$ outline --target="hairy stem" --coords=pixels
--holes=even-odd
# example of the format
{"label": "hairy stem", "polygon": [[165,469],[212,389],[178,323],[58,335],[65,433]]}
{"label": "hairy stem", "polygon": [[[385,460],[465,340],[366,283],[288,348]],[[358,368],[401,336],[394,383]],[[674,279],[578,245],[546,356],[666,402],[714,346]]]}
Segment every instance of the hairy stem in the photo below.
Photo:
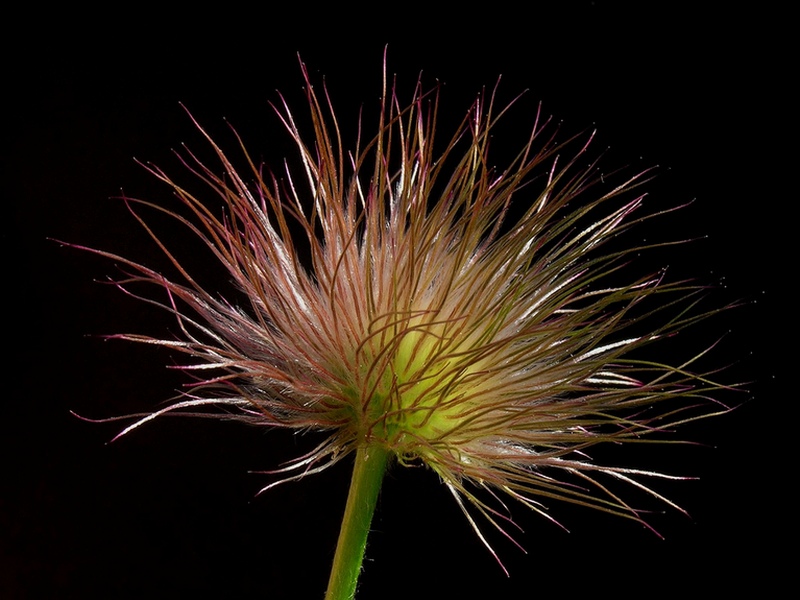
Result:
{"label": "hairy stem", "polygon": [[357,582],[363,560],[369,531],[383,477],[387,464],[389,452],[376,444],[358,449],[339,537],[325,600],[352,600],[355,596]]}

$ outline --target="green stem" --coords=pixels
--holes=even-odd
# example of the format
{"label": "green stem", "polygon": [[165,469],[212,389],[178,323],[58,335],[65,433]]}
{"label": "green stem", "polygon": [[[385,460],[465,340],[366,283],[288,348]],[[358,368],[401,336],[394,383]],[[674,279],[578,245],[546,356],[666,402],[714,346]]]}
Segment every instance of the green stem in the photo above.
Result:
{"label": "green stem", "polygon": [[364,556],[367,539],[381,484],[388,460],[389,452],[376,444],[358,449],[339,537],[325,600],[351,600],[355,597],[356,586]]}

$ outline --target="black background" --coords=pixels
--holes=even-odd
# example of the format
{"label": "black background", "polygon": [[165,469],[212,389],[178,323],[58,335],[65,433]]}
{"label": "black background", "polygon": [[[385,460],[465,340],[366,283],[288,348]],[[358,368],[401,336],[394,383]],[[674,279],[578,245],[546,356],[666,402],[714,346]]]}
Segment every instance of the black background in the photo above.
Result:
{"label": "black background", "polygon": [[[118,199],[119,192],[160,201],[170,194],[133,161],[133,157],[179,172],[171,147],[204,144],[178,103],[182,101],[223,146],[235,149],[225,118],[239,130],[253,155],[276,167],[292,148],[269,104],[281,89],[297,113],[304,107],[298,51],[317,85],[324,78],[349,140],[359,107],[378,103],[384,46],[388,43],[388,65],[409,97],[420,71],[427,85],[442,84],[442,128],[457,124],[475,95],[502,75],[501,100],[529,90],[510,121],[529,128],[538,102],[571,133],[598,128],[597,152],[609,146],[606,165],[659,166],[659,177],[648,185],[653,208],[695,202],[642,234],[672,239],[703,237],[669,254],[670,271],[710,285],[712,304],[742,303],[697,328],[688,339],[695,350],[723,338],[705,366],[732,366],[719,377],[728,383],[748,381],[746,392],[723,397],[739,408],[723,417],[685,428],[683,436],[703,444],[626,457],[629,462],[700,478],[657,487],[691,513],[653,513],[651,521],[664,540],[634,523],[569,506],[550,507],[570,534],[514,505],[525,556],[498,535],[489,535],[512,575],[507,579],[475,536],[443,486],[425,469],[392,469],[378,505],[359,598],[538,598],[546,594],[639,596],[643,591],[721,593],[757,586],[768,595],[786,565],[777,545],[795,530],[787,496],[791,481],[784,450],[793,434],[788,372],[781,367],[795,333],[785,297],[795,265],[792,235],[795,115],[789,111],[789,42],[781,33],[787,14],[728,8],[714,14],[660,2],[632,12],[600,0],[512,10],[501,3],[437,12],[435,5],[392,5],[385,9],[243,8],[228,4],[173,14],[131,6],[106,15],[71,10],[18,23],[21,44],[8,47],[3,185],[14,224],[4,232],[6,318],[3,477],[0,486],[0,596],[6,598],[111,598],[212,597],[322,598],[350,475],[345,465],[253,497],[271,478],[248,471],[267,470],[310,448],[318,438],[208,421],[165,419],[109,445],[120,424],[89,425],[69,413],[100,417],[151,409],[171,396],[184,379],[163,367],[174,360],[167,352],[102,339],[102,334],[174,332],[171,318],[98,282],[118,273],[111,261],[59,245],[52,238],[114,251],[164,269],[165,260]],[[188,255],[195,269],[210,264]]]}

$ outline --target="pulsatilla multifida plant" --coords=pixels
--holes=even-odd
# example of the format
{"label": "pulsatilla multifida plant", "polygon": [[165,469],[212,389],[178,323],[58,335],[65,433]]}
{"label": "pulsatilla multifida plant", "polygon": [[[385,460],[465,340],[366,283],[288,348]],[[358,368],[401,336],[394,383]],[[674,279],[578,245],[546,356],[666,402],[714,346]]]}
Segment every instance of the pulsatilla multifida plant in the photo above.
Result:
{"label": "pulsatilla multifida plant", "polygon": [[[267,172],[240,147],[233,158],[201,129],[219,161],[213,166],[184,150],[182,163],[219,197],[217,206],[203,201],[156,166],[147,168],[174,191],[183,208],[172,209],[143,200],[127,199],[129,206],[181,275],[173,281],[142,264],[100,251],[127,266],[122,288],[151,283],[165,292],[162,299],[147,298],[175,314],[182,338],[172,339],[125,334],[119,338],[163,346],[185,353],[195,381],[173,405],[137,419],[120,436],[170,411],[238,419],[247,423],[327,433],[324,441],[281,469],[283,481],[301,478],[356,455],[351,485],[327,598],[352,598],[382,477],[388,463],[422,463],[437,474],[485,545],[484,527],[503,529],[507,517],[503,494],[546,517],[547,500],[563,500],[639,520],[639,512],[618,496],[613,480],[635,487],[670,505],[647,481],[668,475],[592,462],[589,450],[599,444],[655,440],[678,424],[719,412],[708,398],[719,386],[690,368],[699,354],[668,365],[654,362],[638,351],[704,316],[695,307],[700,289],[683,282],[668,283],[662,273],[626,279],[632,256],[644,248],[621,250],[613,240],[654,213],[640,216],[642,173],[609,186],[596,163],[586,160],[586,140],[558,141],[555,128],[535,117],[528,141],[508,163],[494,168],[489,145],[494,126],[510,106],[498,110],[492,93],[479,96],[454,132],[436,131],[439,91],[426,92],[418,85],[408,105],[385,80],[376,133],[346,142],[327,94],[316,93],[304,68],[310,121],[308,138],[284,100],[274,108],[297,148],[296,165],[279,172]],[[171,215],[205,244],[238,287],[239,304],[203,288],[139,214],[144,207]]]}

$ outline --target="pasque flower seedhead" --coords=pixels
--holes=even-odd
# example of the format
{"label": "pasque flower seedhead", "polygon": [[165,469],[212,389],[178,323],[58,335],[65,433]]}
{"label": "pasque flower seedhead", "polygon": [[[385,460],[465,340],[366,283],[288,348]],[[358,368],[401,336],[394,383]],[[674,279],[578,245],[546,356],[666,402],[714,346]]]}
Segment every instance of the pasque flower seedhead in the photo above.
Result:
{"label": "pasque flower seedhead", "polygon": [[[695,355],[673,365],[655,363],[638,354],[642,347],[675,333],[704,315],[695,308],[700,289],[685,282],[667,282],[664,272],[627,279],[634,256],[644,248],[612,249],[608,243],[653,214],[639,215],[643,199],[637,188],[650,177],[647,172],[627,178],[602,173],[596,161],[586,160],[588,140],[557,140],[557,128],[536,116],[528,140],[506,166],[493,167],[489,145],[495,125],[510,106],[497,110],[494,93],[480,94],[457,129],[442,141],[436,128],[439,93],[418,87],[406,106],[386,79],[376,136],[359,136],[349,151],[327,93],[316,92],[303,66],[312,132],[308,138],[284,100],[274,107],[296,146],[300,167],[267,173],[240,146],[244,171],[200,128],[221,164],[213,168],[185,149],[180,159],[218,198],[222,207],[209,205],[157,167],[146,167],[173,190],[183,209],[127,198],[134,215],[170,259],[181,278],[168,279],[145,265],[100,251],[126,265],[127,276],[117,283],[128,292],[138,283],[154,284],[167,292],[163,300],[146,299],[175,313],[182,338],[162,339],[128,334],[117,337],[163,346],[185,353],[190,359],[183,367],[199,379],[174,404],[134,421],[121,435],[167,412],[183,412],[276,427],[327,432],[323,442],[280,470],[285,481],[323,470],[362,447],[382,448],[402,464],[423,463],[440,476],[483,541],[475,510],[499,529],[507,513],[499,498],[503,493],[546,516],[541,500],[564,500],[640,520],[639,513],[606,484],[614,479],[637,487],[670,504],[642,481],[664,474],[595,463],[587,453],[598,444],[655,440],[676,425],[717,411],[707,396],[720,386],[690,370]],[[171,215],[207,246],[247,301],[237,304],[203,288],[139,214],[144,207]]]}

